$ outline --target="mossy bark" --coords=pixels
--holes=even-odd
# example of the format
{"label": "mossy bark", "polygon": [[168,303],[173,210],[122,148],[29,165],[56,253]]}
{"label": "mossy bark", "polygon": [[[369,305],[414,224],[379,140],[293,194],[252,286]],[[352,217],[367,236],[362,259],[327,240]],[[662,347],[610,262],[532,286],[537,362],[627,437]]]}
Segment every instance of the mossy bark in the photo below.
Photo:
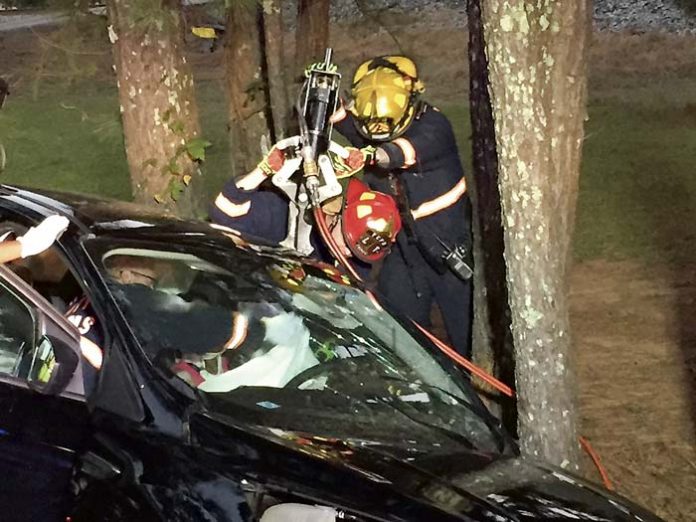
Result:
{"label": "mossy bark", "polygon": [[233,2],[228,10],[227,20],[226,65],[226,79],[231,162],[233,176],[239,176],[248,172],[260,161],[262,154],[272,146],[273,141],[272,130],[273,126],[270,114],[268,85],[263,43],[263,20],[261,6],[257,4],[248,5],[242,2]]}
{"label": "mossy bark", "polygon": [[515,355],[519,418],[518,423],[521,446],[524,452],[562,466],[576,467],[578,461],[576,392],[568,318],[567,281],[582,149],[586,94],[587,0],[541,0],[535,3],[509,0],[489,0],[482,5],[491,97],[495,126],[508,284]]}
{"label": "mossy bark", "polygon": [[[200,170],[185,151],[187,144],[201,134],[192,73],[184,55],[179,6],[176,0],[165,0],[155,9],[151,6],[140,7],[138,2],[123,0],[110,0],[108,4],[109,24],[108,29],[113,51],[127,156],[134,198],[137,202],[158,206],[168,212],[186,216],[199,216],[204,212],[205,201]],[[162,199],[158,204],[155,198]]]}

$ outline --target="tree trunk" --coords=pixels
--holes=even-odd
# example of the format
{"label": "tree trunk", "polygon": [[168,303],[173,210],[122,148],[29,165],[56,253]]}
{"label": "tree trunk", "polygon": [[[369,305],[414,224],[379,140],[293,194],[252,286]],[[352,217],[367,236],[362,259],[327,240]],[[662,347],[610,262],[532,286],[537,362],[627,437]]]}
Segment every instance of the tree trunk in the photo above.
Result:
{"label": "tree trunk", "polygon": [[201,134],[192,74],[184,56],[179,8],[177,0],[163,0],[160,5],[146,9],[146,18],[134,2],[126,0],[112,0],[108,3],[109,21],[109,36],[112,43],[127,157],[135,201],[147,204],[155,204],[155,199],[162,202],[160,207],[169,212],[187,216],[201,215],[205,208],[200,170],[187,151],[187,147]]}
{"label": "tree trunk", "polygon": [[562,466],[578,466],[576,390],[571,353],[567,300],[567,278],[580,166],[586,93],[585,71],[587,31],[587,5],[585,0],[546,0],[536,3],[487,0],[483,14],[491,96],[496,132],[508,283],[515,354],[519,417],[518,427],[522,449],[526,453]]}
{"label": "tree trunk", "polygon": [[262,15],[259,4],[247,5],[242,2],[234,1],[228,11],[226,31],[228,38],[226,45],[226,78],[228,101],[230,148],[232,172],[235,177],[247,173],[260,161],[262,154],[272,146],[272,122],[269,111],[267,76],[263,53],[263,42]]}
{"label": "tree trunk", "polygon": [[284,67],[286,60],[286,56],[284,44],[284,28],[281,5],[281,0],[262,0],[263,16],[265,60],[267,68],[268,88],[270,103],[270,112],[273,120],[274,142],[287,136],[289,125],[289,120],[292,115],[292,107],[289,101],[289,94]]}
{"label": "tree trunk", "polygon": [[[489,92],[488,70],[482,21],[480,0],[470,0],[468,12],[469,41],[470,113],[472,125],[473,169],[477,221],[476,236],[476,264],[475,305],[477,329],[482,330],[474,347],[474,356],[479,364],[492,370],[494,375],[514,389],[514,358],[507,290],[503,232],[501,217],[500,194],[498,187],[498,163],[493,116]],[[496,399],[504,423],[510,432],[516,432],[517,415],[515,398],[510,399],[497,395]]]}
{"label": "tree trunk", "polygon": [[329,39],[329,0],[298,0],[298,9],[297,20],[295,69],[299,72],[312,63],[322,61]]}

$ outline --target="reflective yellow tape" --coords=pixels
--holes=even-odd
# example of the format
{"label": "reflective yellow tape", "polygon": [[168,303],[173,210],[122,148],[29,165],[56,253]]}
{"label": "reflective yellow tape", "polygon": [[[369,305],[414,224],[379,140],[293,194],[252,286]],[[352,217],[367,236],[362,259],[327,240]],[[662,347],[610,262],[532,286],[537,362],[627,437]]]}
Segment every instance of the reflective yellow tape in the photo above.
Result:
{"label": "reflective yellow tape", "polygon": [[404,157],[404,166],[407,167],[414,165],[416,162],[416,152],[412,144],[405,138],[397,138],[392,142],[396,145],[402,150]]}
{"label": "reflective yellow tape", "polygon": [[249,212],[251,204],[251,200],[241,204],[235,204],[227,198],[221,193],[217,197],[214,204],[220,210],[228,216],[234,218],[245,216]]}
{"label": "reflective yellow tape", "polygon": [[347,114],[346,109],[342,106],[340,106],[338,110],[331,115],[329,119],[332,124],[338,123],[339,122],[346,118]]}
{"label": "reflective yellow tape", "polygon": [[453,205],[466,193],[466,182],[463,177],[454,187],[445,193],[431,200],[425,202],[420,205],[414,210],[412,212],[414,219],[420,219],[432,215]]}

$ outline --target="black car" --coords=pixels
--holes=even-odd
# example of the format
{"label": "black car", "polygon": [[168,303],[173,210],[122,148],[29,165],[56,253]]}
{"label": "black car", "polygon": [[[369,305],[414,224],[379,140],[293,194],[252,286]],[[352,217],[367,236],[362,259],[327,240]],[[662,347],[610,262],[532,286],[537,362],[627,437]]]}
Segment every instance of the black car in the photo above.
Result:
{"label": "black car", "polygon": [[[85,197],[0,186],[1,224],[20,232],[50,214],[67,215],[72,224],[56,245],[43,254],[0,268],[0,519],[27,521],[365,521],[524,521],[528,520],[653,521],[658,519],[632,503],[558,469],[525,459],[473,391],[465,374],[407,322],[386,313],[372,295],[354,286],[332,267],[248,240],[228,229],[163,217],[134,205]],[[91,321],[72,324],[67,318],[79,308]]]}

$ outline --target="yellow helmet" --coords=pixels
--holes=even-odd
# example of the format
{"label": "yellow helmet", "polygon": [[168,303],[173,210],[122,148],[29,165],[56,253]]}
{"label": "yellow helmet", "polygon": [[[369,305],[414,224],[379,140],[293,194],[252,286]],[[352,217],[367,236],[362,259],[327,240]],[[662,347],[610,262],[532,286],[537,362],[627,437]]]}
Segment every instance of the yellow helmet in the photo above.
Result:
{"label": "yellow helmet", "polygon": [[357,127],[360,133],[369,139],[380,141],[392,140],[405,132],[415,117],[418,95],[425,90],[418,77],[416,65],[412,60],[404,56],[383,56],[366,61],[357,68],[353,79],[352,92],[354,104],[351,110],[357,121]]}

